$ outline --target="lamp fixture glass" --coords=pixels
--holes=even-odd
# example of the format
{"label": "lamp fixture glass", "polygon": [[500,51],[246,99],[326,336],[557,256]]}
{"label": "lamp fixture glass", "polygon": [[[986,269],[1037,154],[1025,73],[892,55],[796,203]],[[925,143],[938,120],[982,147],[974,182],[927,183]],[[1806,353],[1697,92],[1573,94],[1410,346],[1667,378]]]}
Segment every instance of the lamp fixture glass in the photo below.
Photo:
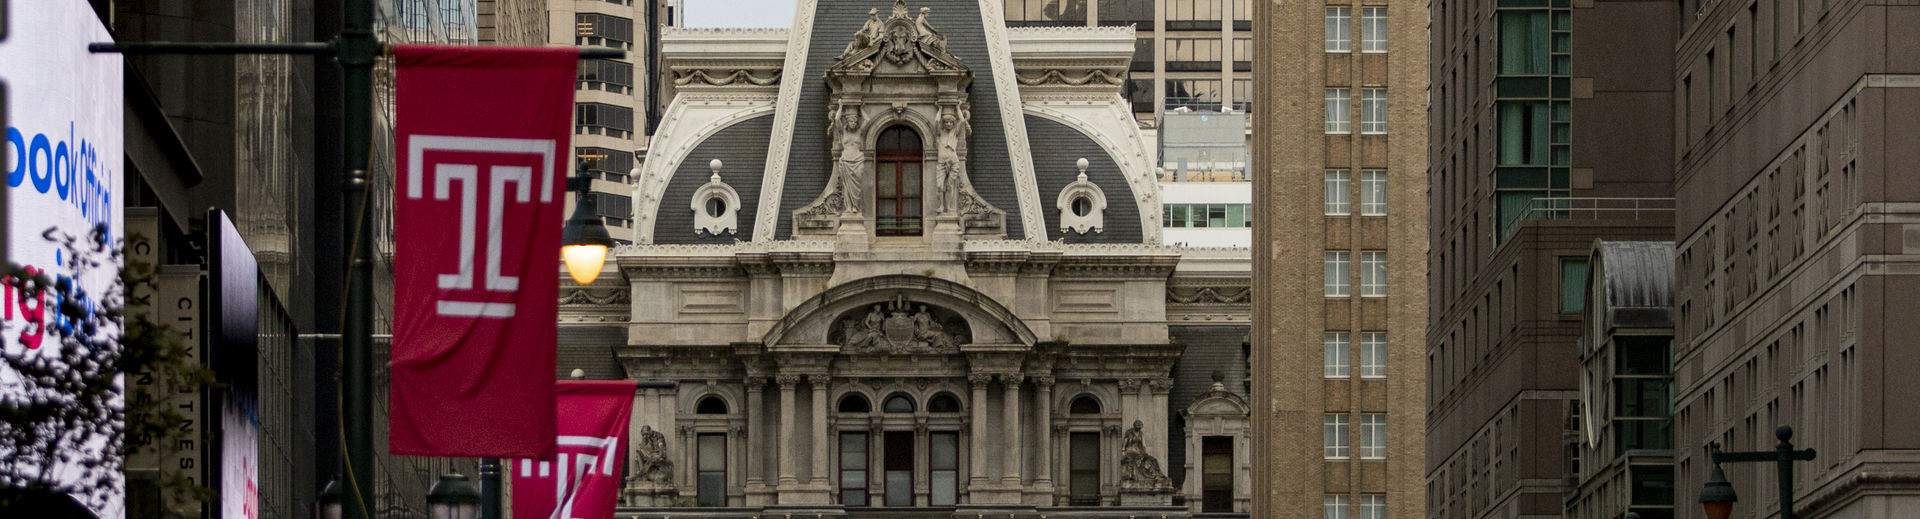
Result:
{"label": "lamp fixture glass", "polygon": [[614,243],[603,222],[597,213],[595,197],[586,190],[591,180],[587,177],[576,177],[568,189],[581,192],[576,201],[575,210],[563,228],[562,245],[562,258],[571,278],[581,285],[590,284],[597,279],[604,265],[607,251]]}
{"label": "lamp fixture glass", "polygon": [[318,499],[321,519],[344,519],[343,505],[338,480],[333,480],[328,482],[319,495]]}
{"label": "lamp fixture glass", "polygon": [[1734,503],[1738,500],[1736,493],[1727,479],[1720,465],[1716,463],[1713,468],[1698,500],[1702,506],[1703,512],[1708,519],[1727,519],[1731,514]]}
{"label": "lamp fixture glass", "polygon": [[456,472],[442,475],[429,491],[426,497],[431,519],[475,519],[478,515],[479,492],[470,484],[467,476]]}

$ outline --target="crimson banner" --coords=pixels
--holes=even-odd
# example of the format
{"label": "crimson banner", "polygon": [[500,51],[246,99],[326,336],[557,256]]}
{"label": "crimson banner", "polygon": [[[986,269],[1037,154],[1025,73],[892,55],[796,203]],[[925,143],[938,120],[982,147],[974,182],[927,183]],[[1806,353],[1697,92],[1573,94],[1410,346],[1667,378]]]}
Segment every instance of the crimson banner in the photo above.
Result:
{"label": "crimson banner", "polygon": [[637,381],[568,381],[559,383],[557,453],[551,457],[517,460],[513,465],[513,509],[516,516],[558,519],[612,519],[621,487],[629,424]]}
{"label": "crimson banner", "polygon": [[555,450],[555,361],[559,257],[577,54],[571,47],[554,49],[396,45],[395,155],[398,168],[394,195],[394,317],[391,371],[390,448],[394,454],[461,457],[548,458]]}

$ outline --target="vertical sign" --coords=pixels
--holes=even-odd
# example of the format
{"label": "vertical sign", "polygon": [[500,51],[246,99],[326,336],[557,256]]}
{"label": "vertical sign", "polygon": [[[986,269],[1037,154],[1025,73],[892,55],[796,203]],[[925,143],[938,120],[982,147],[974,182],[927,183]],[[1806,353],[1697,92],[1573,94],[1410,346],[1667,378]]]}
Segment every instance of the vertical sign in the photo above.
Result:
{"label": "vertical sign", "polygon": [[[101,312],[103,302],[116,300],[120,262],[112,252],[120,246],[122,232],[122,59],[116,54],[88,54],[87,43],[112,41],[110,35],[86,0],[35,0],[31,8],[8,13],[12,29],[0,44],[0,82],[7,84],[5,136],[0,145],[0,169],[5,176],[6,212],[0,219],[8,262],[22,269],[0,292],[0,346],[0,403],[31,414],[90,415],[88,428],[42,422],[59,434],[34,437],[20,433],[20,423],[0,423],[0,442],[22,452],[0,452],[0,481],[29,481],[56,489],[100,517],[124,516],[124,480],[120,456],[99,424],[118,428],[123,420],[122,383],[110,362],[68,362],[76,356],[111,360],[119,346],[119,321]],[[111,391],[73,390],[43,382],[66,377],[102,382],[87,387],[112,386]],[[57,408],[32,410],[36,402],[67,402]],[[79,308],[78,316],[54,311],[60,308]],[[70,238],[82,246],[73,248],[60,242]],[[27,280],[33,278],[48,280],[44,286]]]}

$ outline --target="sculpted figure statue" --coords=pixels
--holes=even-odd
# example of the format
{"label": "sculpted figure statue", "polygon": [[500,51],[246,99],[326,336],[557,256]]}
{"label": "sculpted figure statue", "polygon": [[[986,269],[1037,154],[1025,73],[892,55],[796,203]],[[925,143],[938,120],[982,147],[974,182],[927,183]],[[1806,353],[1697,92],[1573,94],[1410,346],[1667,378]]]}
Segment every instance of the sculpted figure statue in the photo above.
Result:
{"label": "sculpted figure statue", "polygon": [[915,21],[915,29],[919,35],[918,42],[925,51],[932,52],[945,52],[946,37],[931,26],[928,20],[930,7],[922,7]]}
{"label": "sculpted figure statue", "polygon": [[1143,438],[1143,422],[1137,419],[1123,435],[1123,451],[1120,466],[1122,472],[1121,487],[1128,489],[1158,489],[1172,486],[1170,480],[1163,472],[1156,457],[1147,453]]}
{"label": "sculpted figure statue", "polygon": [[666,455],[666,441],[662,433],[647,426],[643,425],[640,432],[640,444],[636,450],[632,471],[630,477],[632,481],[660,484],[671,484],[672,461]]}
{"label": "sculpted figure statue", "polygon": [[844,196],[845,210],[853,214],[859,214],[863,199],[861,179],[865,160],[860,148],[861,139],[858,130],[860,116],[856,107],[848,107],[845,113],[840,116],[842,123],[840,156],[837,161],[836,172]]}
{"label": "sculpted figure statue", "polygon": [[843,59],[861,50],[867,49],[877,45],[885,30],[883,22],[878,18],[877,9],[869,9],[869,18],[855,34],[839,58]]}
{"label": "sculpted figure statue", "polygon": [[943,351],[948,349],[952,346],[953,338],[944,331],[944,327],[935,320],[926,305],[920,305],[918,313],[913,316],[915,327],[915,339],[924,343],[936,351]]}

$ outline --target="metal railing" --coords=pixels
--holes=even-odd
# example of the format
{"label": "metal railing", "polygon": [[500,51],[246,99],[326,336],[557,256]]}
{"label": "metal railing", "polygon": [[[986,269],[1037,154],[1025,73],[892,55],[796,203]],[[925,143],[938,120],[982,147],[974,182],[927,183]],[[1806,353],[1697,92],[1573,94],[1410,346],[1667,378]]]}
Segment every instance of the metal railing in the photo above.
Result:
{"label": "metal railing", "polygon": [[1524,220],[1590,220],[1613,219],[1638,220],[1662,216],[1671,217],[1675,210],[1674,198],[1623,198],[1601,197],[1544,197],[1531,200],[1525,213],[1520,218]]}

